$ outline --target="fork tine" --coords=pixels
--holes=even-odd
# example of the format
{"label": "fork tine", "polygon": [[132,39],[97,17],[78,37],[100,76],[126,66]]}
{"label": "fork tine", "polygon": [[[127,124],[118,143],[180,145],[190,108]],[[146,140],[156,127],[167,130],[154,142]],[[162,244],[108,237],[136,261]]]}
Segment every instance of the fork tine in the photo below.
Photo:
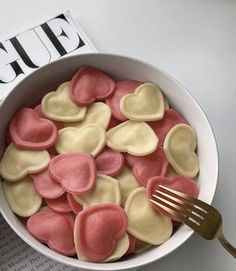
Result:
{"label": "fork tine", "polygon": [[156,200],[154,200],[150,199],[151,202],[156,205],[163,210],[172,216],[178,219],[182,222],[183,222],[183,220],[184,216],[180,215],[179,213],[168,207],[160,203]]}
{"label": "fork tine", "polygon": [[195,222],[196,222],[199,226],[202,220],[202,219],[189,211],[185,208],[180,207],[182,206],[177,205],[169,200],[168,198],[164,198],[164,197],[162,194],[161,197],[157,196],[158,195],[153,195],[158,201],[159,203],[164,204],[168,207],[172,209],[174,209],[174,211],[185,217],[189,217]]}
{"label": "fork tine", "polygon": [[[157,199],[164,201],[167,205],[168,204],[177,210],[177,212],[181,212],[181,214],[185,214],[184,215],[189,217],[194,220],[199,224],[203,221],[204,218],[193,213],[192,212],[191,208],[188,208],[188,206],[180,204],[174,200],[170,199],[171,198],[166,197],[164,193],[160,193],[160,191],[157,191],[157,195],[153,194],[152,196]],[[161,196],[158,196],[159,195]]]}
{"label": "fork tine", "polygon": [[169,194],[173,196],[173,197],[177,197],[178,195],[178,198],[188,203],[189,204],[190,202],[191,206],[193,203],[199,210],[199,208],[203,210],[206,213],[210,211],[211,210],[211,206],[210,206],[206,203],[190,196],[178,191],[172,189],[168,187],[161,185],[158,186],[161,188],[167,193],[168,190]]}
{"label": "fork tine", "polygon": [[155,200],[155,201],[151,199],[149,200],[156,205],[164,211],[168,213],[179,220],[179,221],[184,223],[188,226],[192,228],[193,230],[197,231],[197,230],[199,226],[195,223],[190,220],[184,216],[180,215],[179,213],[164,205]]}
{"label": "fork tine", "polygon": [[174,194],[170,194],[168,191],[164,191],[164,190],[162,187],[161,190],[156,189],[155,192],[160,194],[168,198],[169,201],[175,201],[172,203],[178,203],[182,208],[187,209],[195,214],[200,218],[203,219],[205,218],[207,214],[200,209],[196,208],[193,204],[190,203],[185,200],[179,199],[181,198],[176,196],[171,196]]}

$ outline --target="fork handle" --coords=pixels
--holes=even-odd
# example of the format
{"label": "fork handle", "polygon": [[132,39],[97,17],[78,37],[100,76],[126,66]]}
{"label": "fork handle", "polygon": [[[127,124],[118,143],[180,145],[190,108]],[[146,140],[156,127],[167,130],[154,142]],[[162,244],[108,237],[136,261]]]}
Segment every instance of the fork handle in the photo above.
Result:
{"label": "fork handle", "polygon": [[221,231],[223,230],[220,230],[217,237],[220,242],[227,251],[235,258],[236,258],[236,248],[231,245],[226,239],[224,236],[223,232]]}

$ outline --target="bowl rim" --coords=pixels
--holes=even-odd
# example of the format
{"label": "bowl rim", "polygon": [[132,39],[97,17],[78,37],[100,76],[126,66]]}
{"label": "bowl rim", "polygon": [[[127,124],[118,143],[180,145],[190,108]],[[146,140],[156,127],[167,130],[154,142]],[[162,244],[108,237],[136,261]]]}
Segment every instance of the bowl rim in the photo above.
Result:
{"label": "bowl rim", "polygon": [[[106,53],[92,52],[94,53],[89,53],[78,55],[67,56],[53,61],[33,71],[14,86],[4,99],[0,103],[0,111],[8,99],[11,99],[11,97],[21,83],[22,84],[27,79],[32,75],[43,69],[45,69],[53,64],[63,62],[76,57],[82,56],[84,57],[94,55],[98,55],[102,57],[114,57],[137,62],[158,71],[170,79],[177,85],[186,92],[186,93],[199,110],[206,122],[212,134],[213,143],[215,150],[216,158],[215,170],[216,170],[215,174],[216,178],[212,194],[209,199],[209,204],[211,204],[215,195],[218,186],[219,170],[219,156],[218,147],[215,135],[213,129],[209,120],[205,112],[201,106],[197,101],[194,96],[190,93],[186,87],[171,75],[153,64],[138,58],[129,56],[122,54]],[[62,259],[56,258],[55,260],[54,256],[48,254],[42,249],[32,242],[26,237],[18,231],[18,230],[11,222],[8,218],[7,214],[3,211],[0,204],[0,212],[8,224],[20,238],[26,242],[30,246],[38,252],[51,259],[59,262],[65,265],[71,266],[83,269],[96,270],[102,271],[103,270],[117,270],[136,269],[159,260],[164,257],[168,255],[174,251],[184,243],[193,235],[194,231],[190,229],[185,235],[183,239],[166,253],[157,258],[154,257],[148,260],[128,265],[124,264],[124,266],[115,267],[116,262],[106,263],[96,263],[90,262],[78,261],[79,265],[75,264],[66,262]],[[183,225],[182,227],[188,227]]]}

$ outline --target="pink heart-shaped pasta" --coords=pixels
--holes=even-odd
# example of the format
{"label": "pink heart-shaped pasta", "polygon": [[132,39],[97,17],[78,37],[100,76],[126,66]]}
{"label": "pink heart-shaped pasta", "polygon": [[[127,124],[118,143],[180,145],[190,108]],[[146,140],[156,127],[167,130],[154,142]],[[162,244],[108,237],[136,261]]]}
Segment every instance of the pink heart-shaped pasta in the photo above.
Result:
{"label": "pink heart-shaped pasta", "polygon": [[21,148],[28,149],[34,149],[39,150],[46,149],[50,147],[55,144],[57,137],[58,130],[54,123],[50,120],[41,118],[35,110],[28,108],[23,108],[15,113],[15,114],[11,120],[9,125],[9,129],[12,140],[15,144],[17,146]]}
{"label": "pink heart-shaped pasta", "polygon": [[164,176],[166,172],[169,163],[165,156],[163,149],[159,146],[156,151],[154,153],[144,156],[134,156],[127,153],[125,157],[128,163],[132,168],[132,171],[137,180],[141,185],[146,186],[149,179],[155,176],[159,176],[160,175]]}
{"label": "pink heart-shaped pasta", "polygon": [[[155,200],[155,199],[152,195],[154,194],[156,189],[160,189],[158,185],[163,185],[172,189],[186,194],[193,197],[197,197],[199,193],[199,190],[197,185],[196,182],[191,179],[191,178],[180,175],[169,178],[171,179],[162,176],[154,177],[149,180],[146,187],[147,194],[149,198]],[[176,219],[154,204],[151,205],[159,212],[169,217],[173,220],[178,220]]]}
{"label": "pink heart-shaped pasta", "polygon": [[30,217],[27,221],[26,227],[29,233],[33,236],[39,241],[48,245],[52,249],[64,255],[69,256],[75,256],[75,251],[73,235],[74,219],[72,213],[58,213],[54,211],[49,209],[36,213]]}
{"label": "pink heart-shaped pasta", "polygon": [[92,261],[99,262],[103,261],[111,255],[115,247],[117,239],[118,239],[124,234],[127,229],[128,224],[128,220],[126,215],[124,211],[119,205],[113,204],[100,204],[95,206],[85,209],[78,214],[75,221],[74,234],[75,242],[75,246],[78,246],[80,250],[86,258]]}
{"label": "pink heart-shaped pasta", "polygon": [[48,169],[45,170],[39,173],[31,174],[31,178],[32,177],[34,181],[34,185],[37,191],[43,198],[54,199],[60,197],[65,191],[62,187],[60,183],[56,182],[51,176]]}
{"label": "pink heart-shaped pasta", "polygon": [[98,173],[101,174],[112,176],[113,176],[119,173],[119,172],[122,168],[124,163],[124,156],[119,152],[114,151],[109,148],[105,148],[97,157],[95,160]]}
{"label": "pink heart-shaped pasta", "polygon": [[[44,114],[41,107],[41,104],[38,104],[34,109],[39,115],[41,118],[50,119]],[[58,130],[64,128],[64,126],[62,122],[49,119],[52,121],[56,126]]]}
{"label": "pink heart-shaped pasta", "polygon": [[54,157],[51,161],[49,167],[50,173],[53,179],[59,182],[66,191],[73,194],[82,194],[87,192],[93,189],[95,185],[96,175],[96,168],[95,161],[92,155],[78,152],[68,153],[59,155]]}
{"label": "pink heart-shaped pasta", "polygon": [[83,207],[80,203],[75,200],[72,194],[68,193],[67,194],[67,199],[72,211],[76,214],[78,214],[83,208]]}
{"label": "pink heart-shaped pasta", "polygon": [[179,113],[172,109],[169,109],[165,111],[163,119],[156,121],[148,122],[148,123],[152,128],[157,136],[159,140],[159,144],[162,145],[163,145],[165,137],[167,135],[171,128],[178,124],[183,123],[187,124],[187,122]]}
{"label": "pink heart-shaped pasta", "polygon": [[122,121],[124,121],[128,119],[121,113],[120,106],[120,101],[123,96],[127,94],[133,93],[136,88],[140,85],[142,84],[142,82],[131,80],[126,80],[122,81],[116,82],[115,86],[115,90],[112,96],[106,99],[106,102],[109,106],[111,110],[114,117]]}
{"label": "pink heart-shaped pasta", "polygon": [[53,199],[44,199],[47,205],[53,210],[57,212],[67,213],[72,211],[71,207],[68,201],[67,194],[68,193],[64,193],[63,195],[57,198]]}
{"label": "pink heart-shaped pasta", "polygon": [[79,105],[85,105],[93,103],[91,102],[102,100],[106,98],[111,95],[115,88],[115,84],[113,80],[108,76],[102,72],[94,68],[87,66],[83,66],[73,77],[70,83],[69,92],[70,97],[73,102]]}

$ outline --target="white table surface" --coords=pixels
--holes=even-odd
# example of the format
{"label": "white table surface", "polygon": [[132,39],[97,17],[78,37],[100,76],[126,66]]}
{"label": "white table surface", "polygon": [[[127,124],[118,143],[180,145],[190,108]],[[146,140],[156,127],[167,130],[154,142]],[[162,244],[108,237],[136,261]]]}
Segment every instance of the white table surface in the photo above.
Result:
{"label": "white table surface", "polygon": [[[168,72],[185,85],[200,104],[206,113],[213,127],[219,148],[220,170],[218,187],[214,200],[214,205],[223,215],[225,236],[236,245],[236,135],[236,5],[236,1],[232,0],[131,0],[37,0],[0,0],[0,40],[33,26],[68,9],[80,23],[91,40],[100,52],[106,52],[129,55],[149,62]],[[217,241],[206,241],[195,235],[172,254],[153,264],[143,267],[141,271],[157,270],[206,271],[236,271],[236,260],[226,252]]]}

